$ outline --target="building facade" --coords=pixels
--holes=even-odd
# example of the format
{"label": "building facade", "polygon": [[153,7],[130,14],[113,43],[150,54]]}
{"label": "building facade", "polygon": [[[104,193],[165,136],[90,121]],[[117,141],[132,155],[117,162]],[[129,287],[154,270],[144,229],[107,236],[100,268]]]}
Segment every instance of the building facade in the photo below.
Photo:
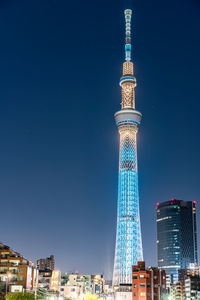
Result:
{"label": "building facade", "polygon": [[200,277],[198,276],[190,276],[186,279],[185,280],[185,300],[200,300]]}
{"label": "building facade", "polygon": [[52,254],[50,257],[42,258],[37,260],[36,264],[39,271],[38,286],[40,288],[44,289],[48,291],[51,290],[51,282],[53,273],[55,266],[55,262],[54,257]]}
{"label": "building facade", "polygon": [[178,281],[178,269],[187,269],[190,263],[198,264],[197,251],[197,243],[196,220],[196,202],[187,202],[180,200],[173,199],[163,203],[157,203],[157,244],[158,264],[159,268],[164,269],[168,275],[172,275],[174,283]]}
{"label": "building facade", "polygon": [[170,290],[170,300],[183,300],[185,299],[184,292],[184,282],[180,281],[176,282],[176,283],[171,285]]}
{"label": "building facade", "polygon": [[38,259],[36,264],[39,271],[46,271],[48,270],[53,271],[55,267],[55,264],[54,255],[50,255],[52,256],[42,259]]}
{"label": "building facade", "polygon": [[38,286],[38,271],[32,262],[26,259],[21,255],[10,248],[10,247],[0,243],[0,286],[2,290],[14,292],[17,291],[21,291],[25,290],[29,291],[36,290]]}
{"label": "building facade", "polygon": [[51,284],[52,272],[54,271],[48,270],[44,271],[39,271],[38,280],[38,288],[41,288],[47,290],[51,290]]}
{"label": "building facade", "polygon": [[166,287],[166,274],[164,270],[161,270],[157,268],[151,267],[150,266],[147,270],[145,267],[145,263],[146,262],[142,261],[137,264],[138,265],[133,266],[132,271],[132,300],[164,300],[166,296],[167,292]]}
{"label": "building facade", "polygon": [[189,263],[189,268],[187,269],[182,269],[178,270],[178,273],[179,281],[184,282],[184,280],[188,278],[189,277],[195,276],[200,277],[200,266],[198,266],[193,263],[191,263],[190,265]]}
{"label": "building facade", "polygon": [[54,270],[52,271],[51,284],[51,290],[55,292],[59,291],[59,288],[61,284],[61,272],[58,270]]}
{"label": "building facade", "polygon": [[194,275],[186,270],[184,273],[182,268],[182,280],[177,282],[176,283],[171,285],[170,290],[169,299],[172,300],[200,300],[200,276],[198,275]]}
{"label": "building facade", "polygon": [[117,286],[125,284],[131,284],[132,280],[132,265],[135,265],[139,261],[143,260],[143,255],[140,222],[139,203],[138,180],[137,149],[137,134],[141,120],[141,113],[135,109],[135,95],[136,79],[134,75],[134,66],[131,60],[131,21],[132,11],[129,9],[125,10],[126,32],[125,57],[125,61],[123,64],[123,74],[120,80],[120,84],[122,92],[121,110],[115,114],[115,120],[118,128],[120,139],[119,148],[119,166],[118,189],[117,225],[116,233],[115,256],[114,260],[113,285]]}
{"label": "building facade", "polygon": [[95,275],[91,275],[91,279],[92,285],[91,284],[92,289],[92,293],[95,294],[96,294],[100,295],[104,293],[104,288],[105,282],[104,278],[102,274],[97,274]]}
{"label": "building facade", "polygon": [[69,273],[65,273],[61,275],[61,285],[59,288],[62,296],[64,295],[65,297],[74,299],[78,297],[83,298],[85,294],[90,293],[95,294],[100,296],[104,294],[104,290],[105,282],[103,275],[99,274],[93,275],[87,274]]}
{"label": "building facade", "polygon": [[78,298],[83,299],[81,298],[80,298],[81,292],[81,290],[79,286],[75,286],[67,285],[65,286],[60,286],[59,289],[59,295],[62,297],[69,299],[78,299]]}

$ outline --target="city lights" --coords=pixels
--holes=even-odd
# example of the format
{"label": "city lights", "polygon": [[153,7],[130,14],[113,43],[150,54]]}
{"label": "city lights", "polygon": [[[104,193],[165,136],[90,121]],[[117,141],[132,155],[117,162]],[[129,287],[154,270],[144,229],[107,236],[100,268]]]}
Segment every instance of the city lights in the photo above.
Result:
{"label": "city lights", "polygon": [[[136,48],[132,42],[132,8],[121,12],[123,18],[119,19],[117,9],[124,4],[114,1],[99,2],[95,1],[55,1],[1,1],[1,79],[0,93],[1,133],[1,192],[0,300],[200,300],[200,278],[198,217],[199,213],[198,202],[200,168],[197,163],[200,147],[198,136],[200,92],[199,86],[200,46],[200,8],[195,1],[145,1],[136,1],[135,35]],[[116,74],[120,54],[123,54],[121,74]],[[120,44],[120,33],[125,24],[125,42]],[[115,124],[112,115],[121,99],[118,111],[114,113]],[[144,124],[140,110],[138,101],[144,114]],[[142,144],[138,146],[138,129]],[[141,163],[138,169],[138,149]],[[118,85],[115,76],[121,77]],[[140,218],[140,199],[142,209]],[[191,91],[196,93],[192,98]]]}

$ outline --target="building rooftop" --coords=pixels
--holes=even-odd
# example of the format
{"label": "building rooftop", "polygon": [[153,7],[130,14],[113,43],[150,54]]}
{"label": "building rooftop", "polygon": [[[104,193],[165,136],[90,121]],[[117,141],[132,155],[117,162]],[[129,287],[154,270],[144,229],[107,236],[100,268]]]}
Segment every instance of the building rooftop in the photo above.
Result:
{"label": "building rooftop", "polygon": [[182,207],[188,206],[192,206],[192,204],[196,204],[196,201],[188,201],[180,200],[173,198],[172,199],[161,203],[157,202],[157,209],[163,207],[165,207],[173,205],[178,205]]}

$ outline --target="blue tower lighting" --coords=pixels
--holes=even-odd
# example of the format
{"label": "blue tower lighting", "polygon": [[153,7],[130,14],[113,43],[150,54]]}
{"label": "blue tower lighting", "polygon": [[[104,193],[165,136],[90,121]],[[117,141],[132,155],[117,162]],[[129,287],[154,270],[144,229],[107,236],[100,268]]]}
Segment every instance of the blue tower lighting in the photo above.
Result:
{"label": "blue tower lighting", "polygon": [[121,110],[115,114],[115,120],[118,128],[120,140],[119,147],[119,167],[118,190],[117,224],[113,278],[113,286],[117,286],[132,283],[132,265],[136,265],[138,261],[143,261],[143,255],[140,220],[139,205],[138,178],[137,149],[137,134],[142,116],[140,112],[135,109],[135,95],[136,79],[134,75],[134,66],[131,60],[131,24],[132,10],[126,8],[125,12],[126,32],[125,55],[125,61],[123,64],[123,75],[120,80],[122,95]]}

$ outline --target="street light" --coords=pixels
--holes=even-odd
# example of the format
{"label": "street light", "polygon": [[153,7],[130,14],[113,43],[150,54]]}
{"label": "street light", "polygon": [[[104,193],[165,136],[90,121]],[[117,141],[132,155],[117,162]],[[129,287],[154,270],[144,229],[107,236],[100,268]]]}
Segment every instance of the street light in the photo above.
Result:
{"label": "street light", "polygon": [[10,272],[7,272],[6,279],[6,294],[7,296],[8,288],[8,284],[9,280],[11,277],[12,276]]}

